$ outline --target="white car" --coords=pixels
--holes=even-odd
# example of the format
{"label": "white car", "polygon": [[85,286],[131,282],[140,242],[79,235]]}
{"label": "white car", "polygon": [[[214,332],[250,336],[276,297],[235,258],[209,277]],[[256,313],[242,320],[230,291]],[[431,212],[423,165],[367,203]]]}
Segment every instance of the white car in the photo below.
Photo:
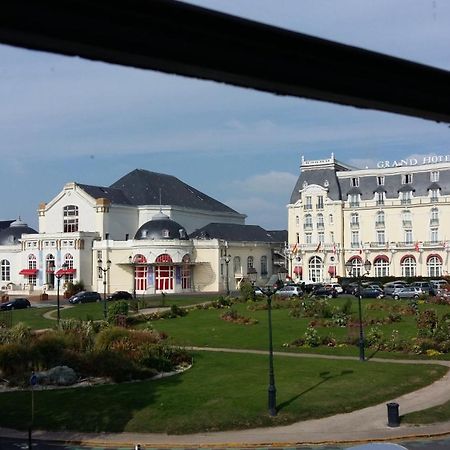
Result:
{"label": "white car", "polygon": [[397,299],[404,298],[419,298],[423,293],[422,289],[418,287],[410,286],[406,286],[406,287],[395,289],[393,293],[392,292],[392,297],[397,300]]}
{"label": "white car", "polygon": [[336,283],[331,283],[328,285],[332,286],[337,293],[338,294],[342,294],[344,292],[342,286],[340,284]]}

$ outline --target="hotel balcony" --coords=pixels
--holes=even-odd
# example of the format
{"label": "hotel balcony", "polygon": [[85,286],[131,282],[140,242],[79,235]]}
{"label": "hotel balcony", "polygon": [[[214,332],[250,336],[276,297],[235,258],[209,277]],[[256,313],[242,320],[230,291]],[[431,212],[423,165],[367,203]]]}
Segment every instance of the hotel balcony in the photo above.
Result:
{"label": "hotel balcony", "polygon": [[384,228],[385,228],[385,221],[377,221],[375,222],[375,226],[377,229]]}
{"label": "hotel balcony", "polygon": [[354,207],[358,207],[360,206],[360,202],[349,202],[349,207],[353,208]]}
{"label": "hotel balcony", "polygon": [[313,209],[312,204],[305,204],[304,206],[303,204],[303,209],[306,210],[311,210]]}
{"label": "hotel balcony", "polygon": [[317,229],[320,230],[324,230],[325,226],[323,222],[319,222],[321,223],[317,223]]}
{"label": "hotel balcony", "polygon": [[370,248],[386,248],[388,247],[388,243],[386,242],[370,242],[369,245]]}
{"label": "hotel balcony", "polygon": [[350,228],[353,229],[359,229],[360,225],[359,221],[357,222],[350,222]]}
{"label": "hotel balcony", "polygon": [[422,243],[423,247],[441,248],[444,248],[445,244],[444,242],[440,241],[425,241]]}
{"label": "hotel balcony", "polygon": [[438,226],[439,224],[439,219],[430,219],[430,226]]}
{"label": "hotel balcony", "polygon": [[410,220],[403,220],[402,223],[403,227],[407,228],[411,228],[412,226],[412,221]]}
{"label": "hotel balcony", "polygon": [[401,199],[400,201],[401,205],[408,205],[412,203],[412,200],[410,199]]}
{"label": "hotel balcony", "polygon": [[304,223],[303,227],[305,231],[306,230],[313,230],[313,224],[311,223]]}

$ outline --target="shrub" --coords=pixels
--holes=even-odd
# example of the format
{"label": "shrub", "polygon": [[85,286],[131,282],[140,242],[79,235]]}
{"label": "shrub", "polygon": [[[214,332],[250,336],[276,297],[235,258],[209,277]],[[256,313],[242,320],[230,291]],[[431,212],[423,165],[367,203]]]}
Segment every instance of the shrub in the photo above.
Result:
{"label": "shrub", "polygon": [[127,317],[128,315],[129,307],[128,302],[124,300],[120,300],[112,303],[108,305],[108,310],[107,319],[108,323],[116,323],[118,316],[123,316]]}
{"label": "shrub", "polygon": [[371,327],[366,334],[366,342],[368,347],[374,347],[378,349],[381,345],[383,343],[384,335],[382,331],[379,327]]}
{"label": "shrub", "polygon": [[320,338],[318,333],[316,329],[312,327],[308,327],[305,332],[304,335],[304,345],[311,347],[316,347],[320,345]]}
{"label": "shrub", "polygon": [[62,358],[65,351],[68,346],[68,339],[62,334],[54,332],[49,332],[41,335],[35,339],[31,347],[33,364],[34,367],[40,370],[46,370],[54,366],[61,364]]}
{"label": "shrub", "polygon": [[352,300],[349,298],[347,298],[347,299],[343,305],[342,306],[341,310],[342,314],[349,316],[352,312]]}
{"label": "shrub", "polygon": [[245,302],[248,301],[255,301],[255,297],[254,289],[252,284],[248,282],[242,282],[240,286],[240,299]]}
{"label": "shrub", "polygon": [[437,315],[435,310],[426,310],[418,313],[416,317],[416,321],[418,330],[418,336],[426,337],[427,336],[432,336],[434,332],[437,325],[438,321]]}
{"label": "shrub", "polygon": [[103,351],[108,350],[115,341],[120,340],[127,337],[129,333],[129,331],[123,328],[119,327],[111,327],[103,330],[97,335],[94,348],[97,351]]}
{"label": "shrub", "polygon": [[221,315],[221,319],[227,321],[240,324],[249,325],[250,325],[258,323],[258,321],[254,319],[243,316],[237,313],[237,311],[233,309],[231,309],[226,311]]}
{"label": "shrub", "polygon": [[32,367],[30,362],[31,358],[31,352],[27,346],[19,343],[8,343],[0,346],[0,370],[3,376],[6,377],[20,373],[31,372]]}

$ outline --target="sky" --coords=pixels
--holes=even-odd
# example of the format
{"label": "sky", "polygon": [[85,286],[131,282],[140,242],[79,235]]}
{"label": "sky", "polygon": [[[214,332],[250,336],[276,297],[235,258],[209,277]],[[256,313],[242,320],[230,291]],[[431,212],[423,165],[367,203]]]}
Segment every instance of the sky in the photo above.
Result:
{"label": "sky", "polygon": [[[397,115],[260,92],[212,82],[0,45],[0,176],[1,220],[21,218],[37,229],[37,209],[40,202],[48,202],[60,192],[65,183],[73,181],[85,184],[108,186],[135,168],[170,174],[248,216],[246,222],[270,229],[287,229],[287,205],[299,173],[301,155],[307,159],[326,158],[333,152],[338,160],[357,167],[375,167],[378,160],[450,154],[450,129],[448,125]],[[191,0],[190,3],[304,33],[450,70],[450,2],[444,0],[207,0]]]}

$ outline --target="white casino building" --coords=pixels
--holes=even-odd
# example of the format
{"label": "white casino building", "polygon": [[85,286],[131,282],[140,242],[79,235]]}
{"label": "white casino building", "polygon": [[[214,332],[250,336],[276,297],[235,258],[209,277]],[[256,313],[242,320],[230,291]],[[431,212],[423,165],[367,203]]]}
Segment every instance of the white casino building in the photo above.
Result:
{"label": "white casino building", "polygon": [[288,208],[288,221],[290,272],[293,278],[315,281],[333,280],[337,276],[349,276],[344,265],[350,261],[353,266],[352,274],[362,274],[364,260],[370,260],[372,267],[369,276],[395,276],[399,277],[416,276],[441,277],[449,274],[450,232],[450,156],[425,157],[421,162],[415,159],[395,161],[380,161],[377,168],[357,169],[337,161],[332,153],[329,159],[307,161],[302,157],[299,177],[293,190]]}
{"label": "white casino building", "polygon": [[20,221],[0,221],[0,288],[15,293],[54,293],[57,283],[56,275],[61,275],[61,285],[67,281],[83,281],[87,290],[105,291],[125,290],[139,294],[190,292],[215,292],[236,289],[241,281],[246,278],[248,269],[256,270],[259,284],[267,282],[273,273],[274,257],[287,239],[287,232],[269,232],[256,225],[245,225],[245,216],[172,176],[136,169],[108,187],[93,186],[71,182],[52,200],[39,206],[39,233]]}

